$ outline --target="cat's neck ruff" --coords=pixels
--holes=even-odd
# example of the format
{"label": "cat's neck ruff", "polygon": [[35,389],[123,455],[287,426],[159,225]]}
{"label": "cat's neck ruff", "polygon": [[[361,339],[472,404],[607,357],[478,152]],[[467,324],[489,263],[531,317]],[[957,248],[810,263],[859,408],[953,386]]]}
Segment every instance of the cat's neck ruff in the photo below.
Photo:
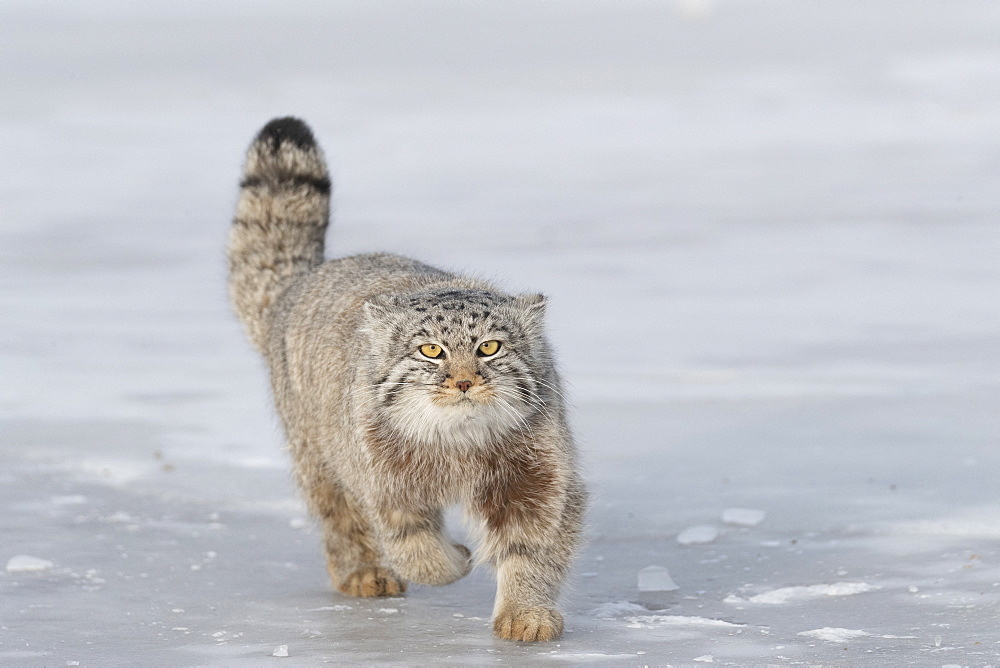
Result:
{"label": "cat's neck ruff", "polygon": [[448,406],[430,405],[419,397],[409,397],[377,417],[377,422],[388,427],[390,431],[405,441],[432,449],[440,448],[445,450],[482,449],[501,444],[516,434],[531,431],[533,415],[523,407],[507,406],[496,403],[485,404],[466,402]]}

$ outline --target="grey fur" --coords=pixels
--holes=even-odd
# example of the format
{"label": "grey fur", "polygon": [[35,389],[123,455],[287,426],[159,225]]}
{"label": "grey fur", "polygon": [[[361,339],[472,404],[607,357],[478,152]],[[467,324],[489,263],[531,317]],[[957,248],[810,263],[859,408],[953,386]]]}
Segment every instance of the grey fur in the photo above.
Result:
{"label": "grey fur", "polygon": [[[518,640],[548,640],[559,636],[563,623],[555,603],[578,542],[585,499],[559,382],[543,329],[544,298],[540,295],[509,295],[482,281],[451,274],[407,258],[388,254],[366,254],[323,262],[323,240],[329,213],[329,182],[322,154],[305,123],[287,117],[267,124],[250,147],[228,251],[232,301],[252,340],[269,364],[275,401],[285,429],[300,489],[322,526],[329,571],[335,588],[355,596],[393,595],[405,591],[407,581],[441,586],[464,576],[472,566],[469,549],[453,543],[444,532],[441,509],[458,502],[483,528],[477,558],[495,566],[498,582],[493,629],[498,636]],[[434,360],[419,352],[424,343],[441,346],[442,355]],[[488,341],[500,341],[497,352],[485,357],[478,347]]]}

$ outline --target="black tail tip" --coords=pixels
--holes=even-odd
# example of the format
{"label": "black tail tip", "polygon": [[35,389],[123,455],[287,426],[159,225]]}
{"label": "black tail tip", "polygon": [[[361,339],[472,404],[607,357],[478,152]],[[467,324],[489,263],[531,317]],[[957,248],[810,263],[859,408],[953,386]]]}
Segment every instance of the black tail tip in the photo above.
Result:
{"label": "black tail tip", "polygon": [[274,119],[267,123],[259,132],[256,141],[269,143],[275,149],[283,143],[289,142],[301,149],[308,149],[316,146],[316,141],[308,125],[303,121],[297,118],[288,116]]}

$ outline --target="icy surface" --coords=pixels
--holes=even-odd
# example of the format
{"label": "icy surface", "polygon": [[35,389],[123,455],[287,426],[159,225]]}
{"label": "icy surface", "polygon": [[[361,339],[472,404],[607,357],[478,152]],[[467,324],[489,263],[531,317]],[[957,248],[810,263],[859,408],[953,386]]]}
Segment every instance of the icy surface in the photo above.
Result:
{"label": "icy surface", "polygon": [[680,588],[674,581],[665,567],[652,565],[642,569],[638,573],[637,579],[638,591],[645,592],[660,591],[665,592],[674,591]]}
{"label": "icy surface", "polygon": [[687,528],[680,532],[676,538],[677,542],[682,545],[690,545],[711,543],[718,537],[719,533],[718,529],[714,526],[710,525],[699,525]]}
{"label": "icy surface", "polygon": [[[274,665],[273,649],[287,644],[294,664],[684,665],[707,656],[724,665],[1000,665],[1000,270],[1000,49],[1000,4],[993,2],[622,2],[540,3],[192,2],[99,3],[4,0],[0,52],[0,203],[0,565],[23,553],[55,562],[46,572],[0,571],[0,665]],[[491,638],[492,578],[485,568],[446,588],[411,587],[403,599],[359,602],[330,591],[316,529],[294,491],[263,368],[226,304],[224,248],[244,148],[266,119],[291,112],[311,121],[332,165],[336,203],[329,253],[390,250],[549,295],[548,329],[565,377],[591,497],[587,538],[563,603],[567,633],[553,644],[520,646]],[[751,528],[726,524],[713,543],[684,547],[674,539],[685,527],[717,521],[728,507],[767,509],[767,520]],[[680,590],[639,592],[636,573],[652,563],[668,567]],[[828,628],[865,631],[845,644],[798,634]],[[871,588],[836,597],[829,586],[859,582]]]}
{"label": "icy surface", "polygon": [[722,522],[728,524],[746,527],[754,527],[761,523],[766,517],[766,511],[756,509],[736,508],[728,508],[723,511],[721,518]]}

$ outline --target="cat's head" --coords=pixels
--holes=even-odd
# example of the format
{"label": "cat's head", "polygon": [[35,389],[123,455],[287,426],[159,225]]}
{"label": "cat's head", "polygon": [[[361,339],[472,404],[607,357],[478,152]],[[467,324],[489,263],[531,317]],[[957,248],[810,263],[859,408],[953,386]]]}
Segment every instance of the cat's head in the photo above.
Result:
{"label": "cat's head", "polygon": [[541,295],[512,296],[481,290],[444,288],[407,295],[380,295],[365,301],[363,329],[370,345],[367,366],[369,382],[365,407],[380,424],[388,425],[399,434],[421,444],[476,445],[501,439],[512,431],[528,430],[534,417],[552,406],[557,390],[542,326],[545,300]]}

